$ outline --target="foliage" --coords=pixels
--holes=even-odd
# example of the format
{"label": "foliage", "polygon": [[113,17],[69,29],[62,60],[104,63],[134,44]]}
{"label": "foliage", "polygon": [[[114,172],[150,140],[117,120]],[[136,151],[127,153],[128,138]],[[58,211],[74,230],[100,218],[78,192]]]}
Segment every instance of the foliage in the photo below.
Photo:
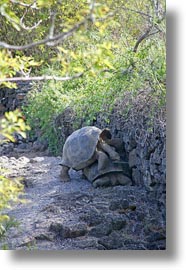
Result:
{"label": "foliage", "polygon": [[[28,105],[24,108],[24,113],[27,119],[27,123],[31,126],[32,132],[37,130],[41,130],[41,134],[42,138],[48,141],[50,145],[50,149],[52,152],[56,152],[58,147],[57,144],[57,140],[56,135],[53,124],[54,117],[60,112],[62,111],[70,104],[72,97],[70,97],[68,93],[61,91],[61,82],[47,81],[42,85],[42,91],[39,91],[41,85],[35,84],[33,89],[28,96]],[[32,136],[32,133],[29,135]]]}
{"label": "foliage", "polygon": [[[40,63],[35,61],[34,60],[32,57],[28,56],[23,56],[25,55],[19,56],[21,55],[17,55],[14,57],[13,58],[11,53],[6,51],[7,50],[3,50],[1,51],[0,52],[0,78],[2,79],[7,77],[12,77],[16,75],[16,73],[20,71],[26,74],[28,73],[31,67],[38,66],[40,65]],[[9,87],[16,88],[16,84],[15,84],[8,82],[4,82],[3,85],[7,87]]]}
{"label": "foliage", "polygon": [[[9,216],[3,213],[4,210],[11,207],[15,202],[21,202],[24,200],[21,200],[19,196],[22,194],[24,186],[21,182],[21,179],[17,178],[11,179],[7,177],[7,171],[0,165],[0,238],[5,234],[6,230],[9,226],[13,224],[10,219]],[[20,134],[21,136],[25,137],[26,135],[26,131],[30,129],[25,123],[23,119],[22,113],[18,110],[15,110],[17,111],[6,113],[5,112],[5,117],[1,119],[0,124],[0,134],[2,137],[0,143],[7,141],[14,141],[13,133],[16,132]]]}
{"label": "foliage", "polygon": [[[75,128],[83,121],[87,124],[92,124],[100,111],[109,122],[109,116],[117,100],[121,99],[125,92],[129,91],[133,93],[134,98],[138,91],[142,89],[150,88],[153,96],[159,96],[159,106],[165,106],[165,82],[166,76],[165,53],[165,0],[134,0],[82,1],[56,1],[52,0],[46,1],[38,0],[33,2],[28,0],[23,2],[3,0],[0,11],[1,15],[0,20],[2,24],[0,38],[8,44],[15,44],[19,46],[26,44],[34,44],[40,41],[47,41],[37,46],[31,46],[28,50],[24,49],[1,50],[5,55],[9,54],[13,64],[6,68],[10,73],[3,71],[1,77],[14,76],[19,69],[20,65],[16,58],[31,57],[30,66],[26,58],[25,63],[22,63],[23,74],[26,73],[28,77],[32,74],[40,75],[71,76],[78,74],[83,74],[80,78],[69,81],[47,81],[42,84],[35,84],[28,98],[28,104],[24,109],[28,122],[33,130],[41,129],[41,136],[47,140],[52,151],[56,152],[58,148],[57,143],[58,141],[54,125],[54,118],[69,106],[76,112]],[[53,39],[62,35],[67,35],[66,39]],[[6,39],[3,38],[6,31]],[[12,27],[16,28],[14,33]]]}
{"label": "foliage", "polygon": [[[44,67],[53,62],[59,62],[60,68],[60,75],[63,76],[84,71],[93,67],[98,69],[111,66],[109,59],[111,52],[111,45],[106,43],[101,44],[97,43],[94,47],[90,48],[91,39],[87,36],[87,30],[92,28],[94,22],[97,18],[102,19],[109,13],[109,8],[103,3],[95,3],[93,6],[93,1],[35,1],[34,4],[30,1],[21,2],[17,1],[10,1],[4,0],[0,5],[0,21],[1,25],[0,38],[3,42],[0,42],[0,47],[8,48],[13,44],[17,44],[16,48],[24,44],[33,44],[27,53],[26,51],[17,49],[12,53],[11,49],[2,51],[3,60],[0,63],[0,67],[3,67],[0,75],[2,79],[14,77],[16,72],[18,72],[25,76],[38,72],[38,68],[42,63]],[[83,42],[81,49],[84,47],[83,51],[75,50],[74,38],[80,42]],[[70,36],[68,39],[56,41],[54,37],[65,35]],[[48,40],[37,46],[33,45],[41,40]],[[3,81],[0,84],[9,86],[11,84]],[[104,25],[104,20],[100,28],[101,30]],[[87,61],[80,64],[83,59]],[[72,35],[70,31],[77,34]],[[54,42],[49,40],[54,38]],[[14,31],[11,30],[14,26]]]}
{"label": "foliage", "polygon": [[[16,70],[27,76],[31,74],[39,71],[43,74],[44,67],[58,62],[59,75],[64,76],[71,74],[88,71],[90,75],[96,76],[97,72],[106,69],[113,69],[113,52],[122,37],[123,46],[132,49],[141,36],[145,31],[149,29],[149,35],[156,33],[163,33],[164,29],[163,22],[165,6],[164,0],[148,0],[116,1],[110,0],[106,1],[76,0],[56,1],[52,0],[46,1],[38,0],[33,2],[29,0],[23,2],[3,0],[0,5],[0,21],[1,25],[0,40],[10,45],[15,44],[19,47],[24,44],[33,44],[28,50],[21,49],[7,50],[3,52],[8,60],[6,66],[4,63],[6,69],[13,70],[9,74],[5,71],[2,71],[1,78],[11,77],[15,75]],[[50,41],[50,39],[67,34],[67,38]],[[47,40],[36,47],[34,44],[42,40]],[[15,59],[21,59],[25,58],[21,63]],[[26,58],[31,56],[32,61]],[[14,31],[11,30],[14,26]]]}
{"label": "foliage", "polygon": [[24,138],[26,138],[26,131],[31,129],[30,128],[26,123],[25,123],[23,114],[22,114],[20,110],[19,111],[18,109],[13,112],[6,112],[4,116],[0,121],[0,132],[3,137],[4,135],[4,140],[3,138],[2,142],[9,141],[15,141],[15,139],[13,135],[15,131],[16,132],[18,133]]}
{"label": "foliage", "polygon": [[[134,97],[140,89],[152,88],[152,95],[157,96],[159,101],[159,106],[165,106],[165,77],[166,73],[165,60],[165,49],[162,44],[157,45],[157,43],[152,41],[151,44],[147,41],[144,49],[135,54],[130,49],[122,51],[122,47],[115,52],[115,56],[112,63],[114,72],[101,72],[95,76],[90,76],[87,74],[83,77],[75,80],[64,82],[46,82],[42,85],[42,89],[35,87],[30,93],[27,106],[24,109],[27,118],[31,127],[36,130],[41,128],[43,137],[47,138],[51,151],[58,153],[59,148],[58,137],[55,131],[54,122],[55,117],[65,110],[65,108],[69,106],[76,112],[76,120],[73,124],[76,129],[82,122],[87,125],[91,125],[96,119],[97,115],[101,113],[107,123],[109,120],[110,115],[117,101],[122,99],[126,91],[132,92]],[[135,63],[135,66],[131,67],[131,63]],[[52,69],[50,69],[49,73],[53,73]],[[156,104],[158,107],[157,98],[156,100]]]}
{"label": "foliage", "polygon": [[22,202],[22,200],[18,197],[22,194],[24,186],[23,185],[21,182],[21,179],[10,179],[3,175],[4,173],[4,171],[1,167],[0,170],[0,193],[1,197],[0,204],[0,239],[6,231],[8,227],[7,227],[10,222],[9,223],[10,219],[9,216],[7,214],[3,214],[3,210],[10,208],[11,208],[13,203],[18,202]]}

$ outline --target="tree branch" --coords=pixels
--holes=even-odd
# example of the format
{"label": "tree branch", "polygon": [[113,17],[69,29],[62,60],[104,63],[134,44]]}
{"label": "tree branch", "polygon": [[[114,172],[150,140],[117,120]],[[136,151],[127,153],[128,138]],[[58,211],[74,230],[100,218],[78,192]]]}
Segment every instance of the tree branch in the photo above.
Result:
{"label": "tree branch", "polygon": [[142,41],[148,37],[153,26],[151,25],[146,31],[143,35],[140,36],[135,45],[133,51],[135,54],[137,51],[138,47]]}
{"label": "tree branch", "polygon": [[39,81],[52,80],[61,81],[65,81],[73,79],[82,77],[84,73],[84,72],[71,76],[61,77],[55,76],[51,76],[47,75],[31,77],[20,77],[6,78],[0,79],[0,83],[3,82],[9,82],[26,81]]}
{"label": "tree branch", "polygon": [[14,0],[10,0],[10,2],[14,3],[12,4],[17,4],[21,6],[30,8],[30,7],[34,9],[38,9],[38,7],[36,5],[36,1],[34,0],[33,3],[29,4],[26,4],[22,2]]}
{"label": "tree branch", "polygon": [[136,53],[138,48],[138,47],[142,41],[149,37],[158,33],[162,31],[159,29],[156,30],[158,31],[151,32],[151,31],[153,27],[154,26],[150,26],[146,31],[137,41],[134,47],[133,52]]}
{"label": "tree branch", "polygon": [[50,19],[51,21],[51,25],[49,31],[49,38],[53,38],[54,36],[55,25],[56,13],[55,11],[51,11]]}
{"label": "tree branch", "polygon": [[59,43],[64,41],[67,38],[73,35],[74,32],[78,30],[81,26],[85,24],[89,18],[89,16],[83,20],[72,27],[69,31],[61,33],[55,36],[51,37],[47,37],[41,40],[24,45],[20,46],[12,45],[4,42],[0,42],[0,47],[12,50],[23,50],[27,49],[44,44],[45,44],[48,46],[54,46]]}
{"label": "tree branch", "polygon": [[25,17],[29,10],[29,9],[32,5],[31,3],[26,9],[23,15],[20,19],[20,26],[25,30],[32,30],[38,27],[39,25],[42,21],[43,20],[40,20],[32,26],[30,27],[26,26],[23,21]]}
{"label": "tree branch", "polygon": [[154,18],[152,16],[141,11],[135,10],[130,8],[122,7],[120,8],[126,11],[130,11],[141,15],[149,18]]}

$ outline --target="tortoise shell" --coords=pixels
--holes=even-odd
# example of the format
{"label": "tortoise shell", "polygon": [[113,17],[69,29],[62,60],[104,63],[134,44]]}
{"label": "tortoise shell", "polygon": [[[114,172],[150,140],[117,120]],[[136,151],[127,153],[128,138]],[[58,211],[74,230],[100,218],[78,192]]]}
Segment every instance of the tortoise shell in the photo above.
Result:
{"label": "tortoise shell", "polygon": [[62,165],[72,168],[76,170],[80,170],[88,166],[93,163],[96,159],[95,155],[96,149],[102,130],[94,126],[88,126],[77,130],[72,133],[67,139],[63,147],[62,161]]}

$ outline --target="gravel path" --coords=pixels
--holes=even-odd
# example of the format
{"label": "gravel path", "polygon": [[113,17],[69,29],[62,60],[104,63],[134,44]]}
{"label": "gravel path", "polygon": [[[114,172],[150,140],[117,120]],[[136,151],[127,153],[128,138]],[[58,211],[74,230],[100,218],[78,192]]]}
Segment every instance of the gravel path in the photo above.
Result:
{"label": "gravel path", "polygon": [[81,172],[70,171],[71,177],[71,181],[66,183],[61,182],[59,177],[60,167],[60,158],[44,156],[30,157],[30,155],[18,157],[8,157],[4,156],[0,157],[0,164],[4,167],[9,169],[8,175],[12,178],[22,176],[24,180],[26,203],[16,205],[7,213],[19,222],[18,226],[10,228],[6,237],[0,245],[7,245],[8,249],[43,250],[95,249],[99,250],[118,249],[165,249],[165,224],[162,224],[162,214],[157,203],[150,194],[146,192],[144,188],[137,186],[119,186],[95,189],[88,181],[82,178]]}

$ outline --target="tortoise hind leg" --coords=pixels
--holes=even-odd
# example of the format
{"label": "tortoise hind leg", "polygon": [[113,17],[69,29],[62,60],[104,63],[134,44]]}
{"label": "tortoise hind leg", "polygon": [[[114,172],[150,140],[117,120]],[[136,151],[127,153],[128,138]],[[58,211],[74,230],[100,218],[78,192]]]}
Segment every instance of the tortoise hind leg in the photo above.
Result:
{"label": "tortoise hind leg", "polygon": [[120,185],[125,185],[123,186],[128,185],[132,185],[132,182],[130,178],[126,176],[121,173],[118,173],[117,176],[117,180]]}
{"label": "tortoise hind leg", "polygon": [[68,173],[70,168],[66,166],[62,165],[61,172],[60,173],[60,177],[62,182],[66,182],[70,181],[69,173]]}
{"label": "tortoise hind leg", "polygon": [[93,185],[95,188],[100,187],[105,187],[110,186],[110,180],[108,176],[104,176],[102,177],[101,177],[97,179],[93,182]]}

